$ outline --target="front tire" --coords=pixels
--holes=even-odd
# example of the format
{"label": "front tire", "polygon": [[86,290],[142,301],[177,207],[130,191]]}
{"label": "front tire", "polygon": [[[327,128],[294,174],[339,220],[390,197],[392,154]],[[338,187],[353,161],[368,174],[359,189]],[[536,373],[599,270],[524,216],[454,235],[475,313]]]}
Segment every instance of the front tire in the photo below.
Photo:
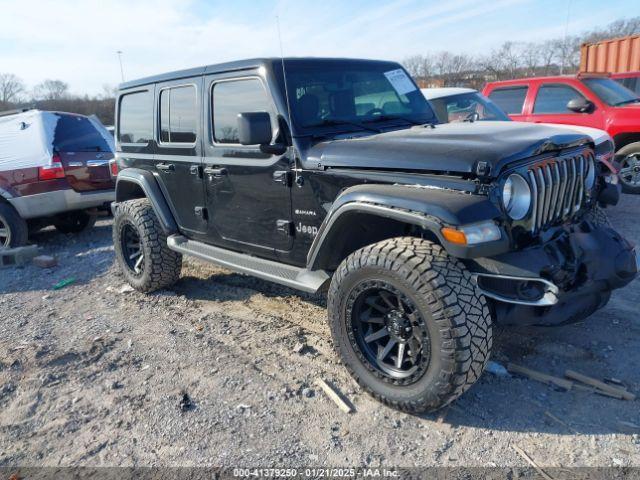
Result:
{"label": "front tire", "polygon": [[143,292],[149,292],[167,287],[175,283],[179,279],[182,265],[182,255],[168,248],[166,236],[148,199],[136,199],[119,203],[115,217],[113,227],[113,242],[117,261],[128,283],[137,290]]}
{"label": "front tire", "polygon": [[26,245],[28,238],[28,227],[25,221],[12,206],[4,202],[0,202],[0,250],[5,249],[14,248]]}
{"label": "front tire", "polygon": [[335,273],[328,294],[328,311],[331,330],[337,352],[356,381],[375,398],[392,407],[412,413],[436,410],[452,402],[478,380],[489,358],[492,346],[492,319],[485,300],[471,282],[471,275],[459,261],[449,256],[441,246],[421,239],[403,237],[383,241],[360,249],[343,261]]}

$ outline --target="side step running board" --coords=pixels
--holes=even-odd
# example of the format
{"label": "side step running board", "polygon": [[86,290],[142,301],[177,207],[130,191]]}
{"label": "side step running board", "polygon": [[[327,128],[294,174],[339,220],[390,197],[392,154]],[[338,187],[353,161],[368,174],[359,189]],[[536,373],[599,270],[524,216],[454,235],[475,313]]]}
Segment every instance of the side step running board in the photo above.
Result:
{"label": "side step running board", "polygon": [[323,270],[312,271],[224,249],[189,239],[181,235],[168,236],[167,243],[169,248],[180,253],[191,255],[227,268],[231,270],[246,274],[277,283],[296,289],[311,293],[317,292],[329,280],[329,275]]}

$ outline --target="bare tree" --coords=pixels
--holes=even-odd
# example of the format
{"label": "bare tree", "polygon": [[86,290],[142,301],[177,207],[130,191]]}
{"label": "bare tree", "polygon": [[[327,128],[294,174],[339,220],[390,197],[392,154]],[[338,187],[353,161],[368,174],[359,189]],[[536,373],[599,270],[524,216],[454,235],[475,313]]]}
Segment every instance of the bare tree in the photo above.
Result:
{"label": "bare tree", "polygon": [[434,59],[434,68],[435,72],[442,80],[444,86],[459,86],[465,82],[465,73],[471,70],[475,67],[475,62],[473,58],[466,54],[454,54],[448,51],[444,51],[437,54]]}
{"label": "bare tree", "polygon": [[68,84],[60,80],[47,79],[34,87],[33,95],[36,100],[58,100],[67,97],[69,88]]}
{"label": "bare tree", "polygon": [[554,47],[556,51],[556,60],[560,67],[560,74],[563,74],[575,71],[579,64],[580,46],[581,42],[580,38],[573,36],[569,36],[565,38],[556,39],[554,42]]}
{"label": "bare tree", "polygon": [[116,96],[118,91],[118,87],[116,86],[110,85],[105,83],[102,87],[102,93],[98,96],[105,99],[114,99]]}
{"label": "bare tree", "polygon": [[9,73],[0,73],[0,103],[2,108],[7,108],[10,104],[20,102],[20,96],[25,90],[25,84],[20,78],[13,74]]}
{"label": "bare tree", "polygon": [[522,67],[524,70],[524,75],[528,77],[537,75],[541,64],[543,63],[543,52],[538,43],[527,43],[522,45],[521,50],[521,57]]}
{"label": "bare tree", "polygon": [[418,79],[422,79],[427,78],[433,75],[434,65],[434,59],[429,55],[415,55],[406,58],[402,63],[412,76]]}
{"label": "bare tree", "polygon": [[554,40],[546,40],[539,45],[540,57],[540,66],[542,69],[542,75],[551,75],[554,71],[554,60],[557,56],[557,52],[556,43]]}
{"label": "bare tree", "polygon": [[582,35],[581,42],[585,42],[589,43],[609,39],[623,37],[631,35],[640,34],[640,17],[636,16],[630,18],[617,20],[611,23],[604,28],[593,30]]}

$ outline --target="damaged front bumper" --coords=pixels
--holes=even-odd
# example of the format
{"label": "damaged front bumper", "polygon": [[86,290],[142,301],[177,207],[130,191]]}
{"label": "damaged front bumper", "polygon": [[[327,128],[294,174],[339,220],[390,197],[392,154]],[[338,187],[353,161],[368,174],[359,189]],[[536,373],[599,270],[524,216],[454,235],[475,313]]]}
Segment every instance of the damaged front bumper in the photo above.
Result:
{"label": "damaged front bumper", "polygon": [[552,240],[540,245],[491,257],[466,261],[478,288],[492,303],[497,322],[503,324],[532,325],[557,325],[579,321],[587,317],[606,304],[612,290],[623,287],[632,281],[640,270],[638,257],[633,245],[611,228],[584,222],[560,229]]}

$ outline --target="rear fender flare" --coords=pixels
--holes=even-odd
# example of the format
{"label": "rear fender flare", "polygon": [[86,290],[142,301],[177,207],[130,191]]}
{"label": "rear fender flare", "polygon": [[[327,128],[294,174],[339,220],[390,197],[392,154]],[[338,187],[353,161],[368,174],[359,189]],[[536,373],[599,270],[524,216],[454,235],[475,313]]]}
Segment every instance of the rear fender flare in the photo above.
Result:
{"label": "rear fender flare", "polygon": [[[178,233],[178,225],[155,177],[151,172],[136,168],[127,168],[119,172],[116,183],[116,198],[115,209],[117,209],[117,204],[124,201],[143,197],[148,198],[165,234],[169,235]],[[143,195],[138,192],[141,190]]]}

